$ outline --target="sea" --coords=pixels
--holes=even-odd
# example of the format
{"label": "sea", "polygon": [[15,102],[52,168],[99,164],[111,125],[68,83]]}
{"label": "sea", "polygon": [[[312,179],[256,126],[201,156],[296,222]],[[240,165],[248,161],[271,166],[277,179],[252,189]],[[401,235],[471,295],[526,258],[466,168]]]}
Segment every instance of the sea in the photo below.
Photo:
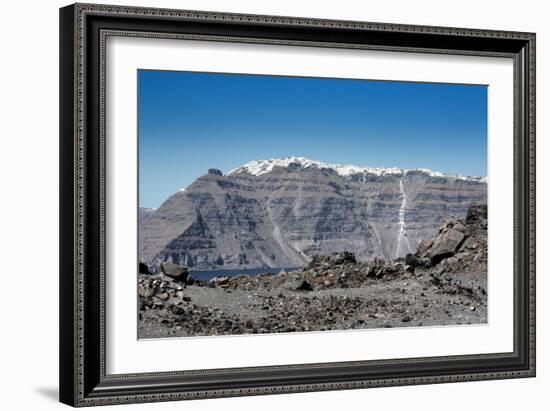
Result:
{"label": "sea", "polygon": [[293,271],[299,269],[299,267],[281,267],[279,268],[265,268],[243,269],[226,269],[204,270],[190,270],[191,276],[199,280],[204,281],[208,281],[215,277],[231,277],[242,274],[245,275],[253,276],[267,273],[272,274],[277,274],[284,270],[288,272]]}

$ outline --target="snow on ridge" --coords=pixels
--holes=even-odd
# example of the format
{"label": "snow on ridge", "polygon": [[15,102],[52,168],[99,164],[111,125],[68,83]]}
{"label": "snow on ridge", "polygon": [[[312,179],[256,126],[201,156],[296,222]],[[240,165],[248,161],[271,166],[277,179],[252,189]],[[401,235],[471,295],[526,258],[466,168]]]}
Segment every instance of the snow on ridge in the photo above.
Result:
{"label": "snow on ridge", "polygon": [[246,173],[257,176],[271,172],[276,167],[288,167],[290,164],[297,163],[304,168],[315,167],[321,169],[331,169],[343,176],[348,176],[356,174],[373,174],[378,176],[387,175],[401,175],[416,171],[424,173],[434,177],[448,177],[463,180],[487,183],[487,177],[478,177],[447,174],[424,168],[408,169],[401,169],[396,167],[386,168],[381,168],[363,167],[352,165],[344,165],[327,163],[320,161],[308,159],[304,157],[299,157],[293,156],[280,159],[260,160],[254,160],[247,163],[226,173],[225,176],[241,173]]}

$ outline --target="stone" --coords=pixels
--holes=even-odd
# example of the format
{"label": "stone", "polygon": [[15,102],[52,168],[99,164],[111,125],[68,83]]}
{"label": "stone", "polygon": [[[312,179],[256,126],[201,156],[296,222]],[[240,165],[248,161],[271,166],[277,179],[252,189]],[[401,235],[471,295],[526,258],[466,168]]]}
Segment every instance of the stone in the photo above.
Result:
{"label": "stone", "polygon": [[421,240],[417,248],[416,256],[420,258],[425,257],[427,256],[428,252],[432,246],[434,242],[433,240]]}
{"label": "stone", "polygon": [[482,225],[486,225],[487,217],[487,204],[472,204],[468,210],[465,221],[467,225],[478,223]]}
{"label": "stone", "polygon": [[456,251],[464,239],[465,238],[465,234],[459,231],[453,229],[444,230],[436,239],[434,243],[428,252],[428,256],[429,256],[432,264],[437,264],[444,259],[453,255]]}
{"label": "stone", "polygon": [[356,263],[356,259],[355,254],[351,253],[352,252],[342,251],[344,252],[335,253],[330,256],[330,263],[335,264],[333,265],[350,264],[354,264]]}
{"label": "stone", "polygon": [[466,227],[462,222],[458,221],[453,225],[453,229],[460,232],[465,233],[466,231]]}
{"label": "stone", "polygon": [[151,274],[151,273],[147,264],[143,263],[144,262],[139,262],[139,266],[138,270],[139,274],[144,274],[148,275]]}
{"label": "stone", "polygon": [[227,285],[229,281],[229,277],[225,276],[216,276],[209,280],[209,284],[218,285]]}
{"label": "stone", "polygon": [[160,265],[161,272],[166,275],[173,278],[178,281],[182,282],[186,285],[189,275],[189,271],[187,267],[167,262],[162,262]]}
{"label": "stone", "polygon": [[305,280],[303,280],[301,284],[295,289],[298,291],[313,291],[313,288],[310,283]]}
{"label": "stone", "polygon": [[171,309],[172,313],[175,315],[181,315],[185,313],[185,309],[183,307],[179,306],[173,306]]}
{"label": "stone", "polygon": [[416,267],[420,265],[419,262],[419,261],[416,255],[410,253],[405,255],[405,261],[406,265],[408,265],[412,267]]}

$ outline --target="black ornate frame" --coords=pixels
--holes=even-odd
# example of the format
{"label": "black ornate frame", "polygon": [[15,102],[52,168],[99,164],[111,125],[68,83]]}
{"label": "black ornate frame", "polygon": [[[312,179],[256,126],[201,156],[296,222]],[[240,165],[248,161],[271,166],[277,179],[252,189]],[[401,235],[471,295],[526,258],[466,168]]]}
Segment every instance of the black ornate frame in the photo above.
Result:
{"label": "black ornate frame", "polygon": [[[76,4],[60,9],[60,202],[61,206],[60,289],[60,401],[71,405],[82,406],[311,391],[527,377],[535,376],[535,34],[528,33],[312,19],[83,4]],[[105,369],[104,245],[105,223],[105,155],[104,146],[105,38],[113,35],[241,42],[449,54],[476,55],[513,58],[514,65],[514,352],[461,356],[239,368],[198,371],[193,370],[125,375],[106,375]]]}

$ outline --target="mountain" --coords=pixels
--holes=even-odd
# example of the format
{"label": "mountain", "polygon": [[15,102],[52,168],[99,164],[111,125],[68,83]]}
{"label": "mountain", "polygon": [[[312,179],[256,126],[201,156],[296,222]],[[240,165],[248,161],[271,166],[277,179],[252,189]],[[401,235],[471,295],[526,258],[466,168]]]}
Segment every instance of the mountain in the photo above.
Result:
{"label": "mountain", "polygon": [[151,208],[138,207],[138,221],[140,224],[150,217],[154,212],[157,209]]}
{"label": "mountain", "polygon": [[219,268],[294,267],[306,265],[315,254],[328,254],[340,251],[353,252],[360,261],[375,257],[395,258],[415,251],[420,241],[434,236],[445,219],[451,217],[463,217],[472,203],[486,202],[487,196],[486,178],[448,175],[425,169],[373,168],[330,164],[299,157],[291,157],[283,159],[254,161],[226,173],[213,169],[184,189],[171,196],[157,209],[139,223],[139,245],[140,259],[154,266],[164,260],[200,269]]}

